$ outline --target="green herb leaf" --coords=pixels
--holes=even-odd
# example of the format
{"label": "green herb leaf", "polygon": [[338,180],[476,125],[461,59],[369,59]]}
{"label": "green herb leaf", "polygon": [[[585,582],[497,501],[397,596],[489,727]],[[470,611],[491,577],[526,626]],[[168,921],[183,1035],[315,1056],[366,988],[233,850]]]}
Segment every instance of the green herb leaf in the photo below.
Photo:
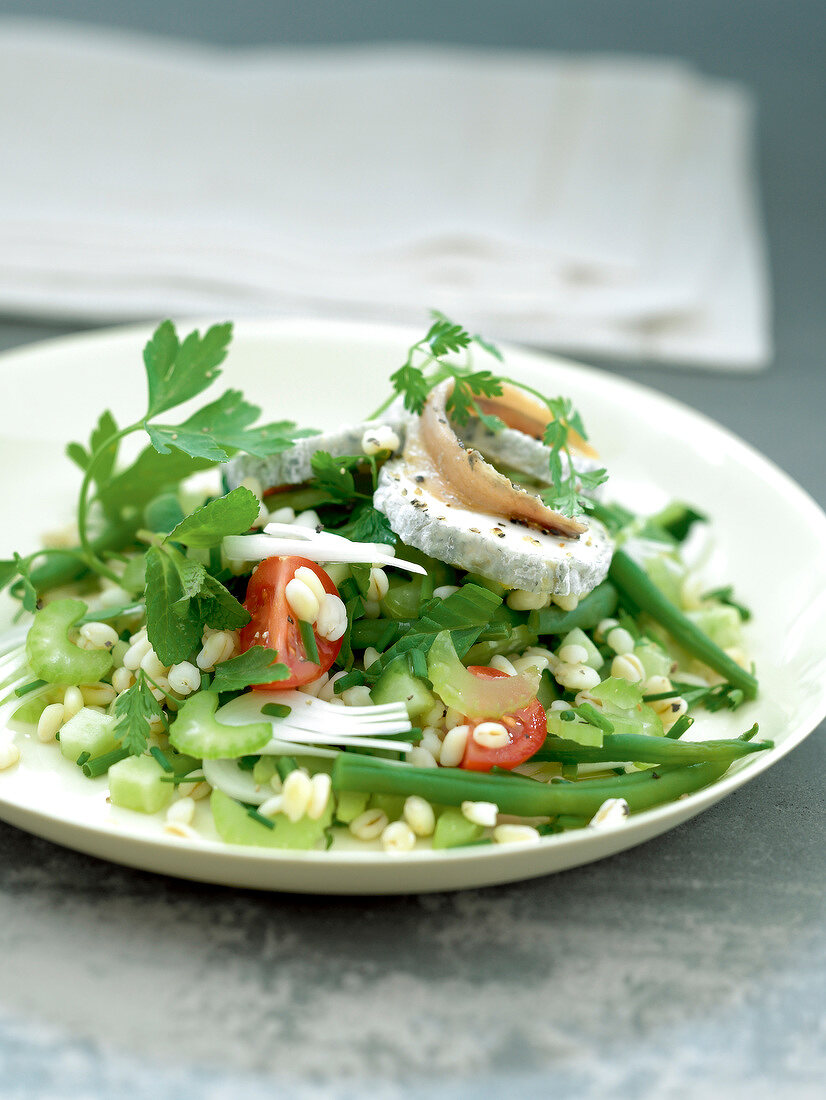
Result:
{"label": "green herb leaf", "polygon": [[216,665],[211,688],[215,692],[237,691],[255,685],[286,680],[290,675],[288,667],[282,663],[277,663],[277,654],[274,650],[261,646],[253,646],[242,654]]}
{"label": "green herb leaf", "polygon": [[172,548],[150,547],[146,554],[146,587],[145,592],[148,638],[161,661],[167,666],[186,660],[201,640],[203,626],[199,615],[190,612],[187,604],[182,614],[177,605],[186,598],[179,567],[178,559],[186,561],[180,553],[174,556],[167,551]]}
{"label": "green herb leaf", "polygon": [[239,629],[249,621],[250,615],[239,601],[199,562],[186,558],[168,544],[162,548],[170,557],[178,571],[182,594],[173,606],[174,613],[183,620],[194,620],[202,625],[217,629]]}
{"label": "green herb leaf", "polygon": [[172,451],[162,455],[151,446],[143,450],[133,464],[114,476],[106,484],[99,487],[97,496],[109,516],[118,513],[126,506],[140,509],[156,496],[193,474],[209,468],[216,463],[212,460],[192,457],[180,451]]}
{"label": "green herb leaf", "polygon": [[314,480],[318,486],[336,500],[344,502],[351,502],[358,496],[352,470],[361,461],[361,456],[346,456],[334,457],[328,452],[320,450],[312,454],[311,465]]}
{"label": "green herb leaf", "polygon": [[100,450],[105,442],[118,432],[118,427],[111,412],[107,410],[100,417],[90,436],[88,451],[82,444],[75,442],[68,444],[66,451],[67,456],[85,472],[88,468],[93,457],[100,451],[100,456],[96,458],[94,469],[94,478],[97,484],[103,484],[110,476],[114,467],[118,451],[118,440],[111,444],[104,450]]}
{"label": "green herb leaf", "polygon": [[4,560],[0,560],[0,591],[14,579],[18,575],[18,566],[15,560],[8,559]]}
{"label": "green herb leaf", "polygon": [[365,672],[366,679],[374,683],[381,674],[395,659],[416,649],[426,654],[437,634],[446,629],[450,631],[456,653],[461,657],[474,644],[482,630],[488,625],[502,602],[502,598],[476,584],[465,584],[460,589],[443,600],[435,599],[426,604],[419,619],[411,623],[406,633],[387,649],[380,656]]}
{"label": "green herb leaf", "polygon": [[433,384],[425,378],[424,372],[408,362],[390,376],[390,381],[395,393],[402,396],[405,408],[414,413],[421,414],[428,394]]}
{"label": "green herb leaf", "polygon": [[144,676],[140,674],[135,684],[126,691],[118,695],[114,703],[114,712],[117,720],[113,730],[114,737],[133,755],[140,755],[146,751],[150,730],[150,721],[163,717],[162,708],[152,694]]}
{"label": "green herb leaf", "polygon": [[439,358],[451,352],[457,352],[469,346],[472,341],[472,337],[462,326],[451,321],[442,314],[434,313],[435,319],[425,337],[425,341],[434,357]]}
{"label": "green herb leaf", "polygon": [[336,529],[336,533],[355,541],[385,544],[395,546],[397,539],[386,516],[369,504],[365,503],[354,510],[348,523]]}
{"label": "green herb leaf", "polygon": [[238,487],[229,493],[206,504],[181,521],[169,534],[166,541],[181,543],[189,547],[207,548],[218,545],[225,536],[242,534],[248,531],[258,516],[260,505],[258,498],[248,488]]}
{"label": "green herb leaf", "polygon": [[204,459],[214,463],[226,461],[229,457],[228,452],[219,445],[210,436],[188,431],[181,427],[171,426],[147,425],[146,429],[153,447],[161,454],[168,454],[173,447],[192,457]]}
{"label": "green herb leaf", "polygon": [[197,330],[189,334],[181,344],[172,321],[165,321],[157,329],[143,351],[148,385],[147,420],[196,396],[208,388],[220,372],[218,368],[225,358],[232,333],[232,324],[213,325],[202,337]]}
{"label": "green herb leaf", "polygon": [[38,599],[36,589],[31,576],[31,562],[14,552],[13,559],[15,571],[19,576],[18,584],[20,588],[20,594],[15,587],[15,594],[20,596],[23,609],[33,613],[37,608]]}

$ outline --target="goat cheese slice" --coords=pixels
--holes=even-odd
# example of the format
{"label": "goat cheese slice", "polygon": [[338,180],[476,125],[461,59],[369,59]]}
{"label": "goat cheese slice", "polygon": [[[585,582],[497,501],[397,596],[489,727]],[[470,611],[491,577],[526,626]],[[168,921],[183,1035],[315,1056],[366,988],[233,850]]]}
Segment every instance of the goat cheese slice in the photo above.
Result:
{"label": "goat cheese slice", "polygon": [[[478,450],[484,457],[501,466],[509,467],[529,476],[541,484],[551,484],[549,468],[550,448],[537,439],[519,430],[506,428],[494,433],[478,420],[473,420],[459,434],[468,447]],[[575,471],[588,472],[598,469],[603,465],[599,458],[572,451],[572,461]],[[562,464],[562,476],[568,478],[568,457],[563,453],[560,457]]]}
{"label": "goat cheese slice", "polygon": [[403,459],[393,459],[381,469],[373,505],[386,515],[394,532],[406,543],[433,557],[465,570],[477,572],[510,588],[544,594],[581,596],[593,590],[607,575],[613,550],[612,542],[603,526],[592,518],[587,518],[588,530],[577,539],[568,539],[470,509],[458,502],[447,502],[426,465],[419,469]]}
{"label": "goat cheese slice", "polygon": [[312,476],[311,460],[315,451],[325,451],[337,457],[362,453],[364,435],[370,431],[374,431],[383,426],[392,428],[399,440],[399,445],[393,453],[398,453],[404,445],[406,424],[409,420],[409,414],[389,410],[381,419],[356,423],[327,432],[297,440],[291,448],[279,454],[261,458],[249,455],[240,455],[225,465],[224,470],[229,490],[236,488],[247,478],[256,478],[265,489],[285,485],[297,485],[308,481]]}

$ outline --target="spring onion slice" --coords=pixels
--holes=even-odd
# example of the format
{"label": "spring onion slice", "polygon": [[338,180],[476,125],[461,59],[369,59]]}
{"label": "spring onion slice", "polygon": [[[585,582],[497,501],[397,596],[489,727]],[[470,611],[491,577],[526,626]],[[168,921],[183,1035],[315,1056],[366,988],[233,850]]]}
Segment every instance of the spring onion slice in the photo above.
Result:
{"label": "spring onion slice", "polygon": [[388,545],[355,542],[342,536],[327,532],[318,532],[289,525],[272,523],[266,526],[262,534],[225,536],[222,544],[225,555],[234,561],[254,561],[276,556],[289,556],[297,554],[314,561],[336,563],[360,563],[393,566],[415,573],[426,575],[426,569],[416,563],[397,559]]}

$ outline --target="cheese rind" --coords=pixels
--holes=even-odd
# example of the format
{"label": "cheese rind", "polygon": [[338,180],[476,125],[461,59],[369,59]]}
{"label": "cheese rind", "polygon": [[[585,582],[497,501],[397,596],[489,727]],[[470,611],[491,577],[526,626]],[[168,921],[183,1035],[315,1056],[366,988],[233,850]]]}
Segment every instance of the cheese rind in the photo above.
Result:
{"label": "cheese rind", "polygon": [[400,439],[400,449],[404,445],[405,427],[409,419],[409,414],[400,415],[394,413],[377,420],[361,422],[332,431],[300,439],[288,450],[276,455],[261,458],[249,455],[240,455],[225,465],[224,469],[228,488],[235,489],[247,478],[256,478],[265,489],[286,485],[300,485],[312,477],[311,459],[315,451],[325,451],[335,456],[361,454],[364,433],[384,425],[392,428]]}
{"label": "cheese rind", "polygon": [[[477,450],[487,459],[498,465],[511,468],[527,475],[542,484],[551,484],[549,465],[551,449],[537,439],[518,430],[507,428],[495,433],[491,431],[480,420],[475,420],[459,433],[465,444]],[[599,459],[572,451],[572,460],[575,471],[588,472],[601,468],[602,464]],[[560,456],[563,477],[567,478],[569,469],[568,458],[563,452]]]}

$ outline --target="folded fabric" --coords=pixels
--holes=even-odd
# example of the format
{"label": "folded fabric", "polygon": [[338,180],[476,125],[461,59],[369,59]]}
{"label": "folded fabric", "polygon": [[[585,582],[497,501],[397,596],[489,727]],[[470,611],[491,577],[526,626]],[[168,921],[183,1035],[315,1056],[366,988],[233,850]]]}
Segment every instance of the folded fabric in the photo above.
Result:
{"label": "folded fabric", "polygon": [[0,142],[6,154],[0,180],[0,310],[92,320],[130,319],[170,314],[331,314],[417,321],[433,305],[490,334],[552,347],[728,368],[765,366],[770,354],[768,291],[751,169],[752,107],[741,87],[700,77],[679,61],[598,55],[580,56],[394,46],[226,51],[59,24],[0,20]]}

